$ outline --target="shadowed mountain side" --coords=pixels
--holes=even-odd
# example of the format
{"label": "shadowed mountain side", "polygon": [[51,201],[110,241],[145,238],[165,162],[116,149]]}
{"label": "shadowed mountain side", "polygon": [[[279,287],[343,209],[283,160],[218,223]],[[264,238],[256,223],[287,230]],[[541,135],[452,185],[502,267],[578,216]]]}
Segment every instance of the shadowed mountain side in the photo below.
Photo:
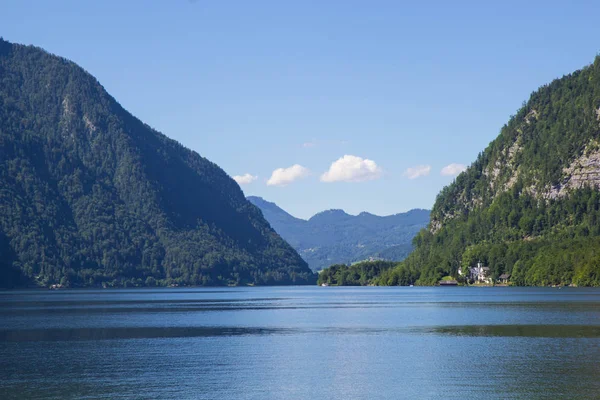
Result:
{"label": "shadowed mountain side", "polygon": [[0,265],[0,286],[12,286],[23,277],[32,284],[128,286],[177,284],[188,285],[290,284],[313,283],[316,279],[302,259],[266,222],[258,209],[246,200],[238,185],[218,166],[146,125],[122,108],[91,75],[75,64],[35,47],[19,45],[0,40],[0,230],[0,250],[3,256]]}

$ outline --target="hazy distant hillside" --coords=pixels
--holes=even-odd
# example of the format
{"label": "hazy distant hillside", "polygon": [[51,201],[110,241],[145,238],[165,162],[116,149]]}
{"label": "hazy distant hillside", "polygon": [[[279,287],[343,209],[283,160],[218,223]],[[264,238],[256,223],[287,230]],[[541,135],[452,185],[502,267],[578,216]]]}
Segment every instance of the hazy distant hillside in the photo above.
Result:
{"label": "hazy distant hillside", "polygon": [[432,220],[428,230],[423,230],[415,240],[416,249],[399,267],[382,273],[379,284],[434,284],[444,275],[457,275],[458,266],[469,267],[480,261],[490,267],[493,279],[502,274],[510,274],[511,283],[519,285],[561,285],[600,286],[600,57],[596,57],[593,64],[538,89],[501,130],[500,134],[454,182],[441,191],[431,212]]}
{"label": "hazy distant hillside", "polygon": [[66,285],[149,285],[174,283],[201,285],[314,283],[316,277],[296,252],[272,230],[257,208],[247,201],[238,185],[218,166],[146,125],[127,112],[104,89],[96,79],[74,63],[34,47],[12,44],[0,39],[0,286],[62,283]]}
{"label": "hazy distant hillside", "polygon": [[292,216],[275,204],[258,197],[249,196],[248,200],[260,208],[263,214],[272,227],[299,252],[313,270],[319,270],[332,264],[357,262],[372,257],[390,260],[401,260],[407,256],[411,249],[411,241],[415,234],[429,222],[429,211],[417,209],[404,213],[382,217],[364,212],[356,216],[350,215],[341,210],[330,210],[319,213],[308,220],[303,220]]}

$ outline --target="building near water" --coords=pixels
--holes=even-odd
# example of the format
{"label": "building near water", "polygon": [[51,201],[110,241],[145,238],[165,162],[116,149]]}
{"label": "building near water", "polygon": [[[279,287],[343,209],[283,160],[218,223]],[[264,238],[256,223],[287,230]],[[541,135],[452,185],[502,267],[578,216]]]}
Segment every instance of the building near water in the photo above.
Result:
{"label": "building near water", "polygon": [[490,268],[485,266],[479,261],[476,266],[469,269],[469,278],[475,282],[484,283],[492,283],[491,277],[491,273]]}
{"label": "building near water", "polygon": [[498,282],[502,284],[508,284],[508,282],[510,278],[511,275],[506,273],[503,274],[498,277]]}

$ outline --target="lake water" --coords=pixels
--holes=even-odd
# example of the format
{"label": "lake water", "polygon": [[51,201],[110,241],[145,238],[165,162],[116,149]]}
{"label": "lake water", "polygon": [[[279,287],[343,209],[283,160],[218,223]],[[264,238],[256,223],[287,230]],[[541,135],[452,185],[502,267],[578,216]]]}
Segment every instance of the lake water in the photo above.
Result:
{"label": "lake water", "polygon": [[600,290],[573,288],[373,288],[276,287],[272,288],[243,288],[29,291],[0,292],[0,399],[72,398],[251,399],[467,399],[472,398],[503,399],[600,398]]}

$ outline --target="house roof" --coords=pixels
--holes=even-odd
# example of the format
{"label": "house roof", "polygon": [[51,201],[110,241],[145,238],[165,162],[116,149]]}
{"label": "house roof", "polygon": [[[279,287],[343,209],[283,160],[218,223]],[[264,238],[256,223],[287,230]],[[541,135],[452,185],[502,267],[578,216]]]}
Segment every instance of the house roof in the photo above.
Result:
{"label": "house roof", "polygon": [[500,275],[499,279],[509,279],[511,275],[506,273],[501,275]]}

